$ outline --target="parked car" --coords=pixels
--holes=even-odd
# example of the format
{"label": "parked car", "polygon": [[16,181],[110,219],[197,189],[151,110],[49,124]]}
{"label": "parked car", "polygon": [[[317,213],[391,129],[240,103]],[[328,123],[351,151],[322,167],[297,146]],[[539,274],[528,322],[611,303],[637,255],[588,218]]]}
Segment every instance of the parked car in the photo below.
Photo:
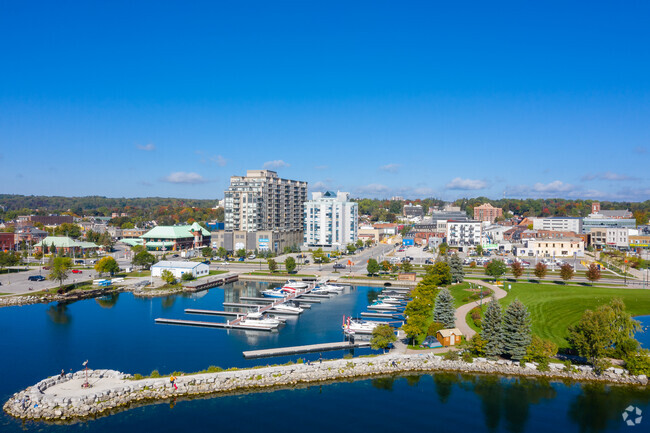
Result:
{"label": "parked car", "polygon": [[43,266],[42,269],[44,270],[48,270],[51,268],[48,266]]}
{"label": "parked car", "polygon": [[32,276],[29,276],[28,279],[30,281],[44,281],[46,278],[44,276],[40,275],[36,275]]}
{"label": "parked car", "polygon": [[244,257],[239,257],[238,261],[242,262],[246,260],[245,259]]}
{"label": "parked car", "polygon": [[73,268],[72,273],[77,274],[82,274],[82,271],[78,269],[74,269]]}
{"label": "parked car", "polygon": [[75,264],[83,264],[81,265],[85,264],[85,260],[81,259],[77,259],[76,261],[75,259]]}
{"label": "parked car", "polygon": [[180,256],[177,254],[173,254],[172,257],[175,258],[176,258]]}
{"label": "parked car", "polygon": [[346,265],[344,264],[343,264],[338,263],[334,264],[333,268],[336,269],[345,269],[346,267]]}
{"label": "parked car", "polygon": [[425,262],[425,264],[434,264],[433,260],[429,259],[426,259]]}
{"label": "parked car", "polygon": [[203,263],[209,265],[211,264],[211,261],[210,260],[206,260],[201,263]]}

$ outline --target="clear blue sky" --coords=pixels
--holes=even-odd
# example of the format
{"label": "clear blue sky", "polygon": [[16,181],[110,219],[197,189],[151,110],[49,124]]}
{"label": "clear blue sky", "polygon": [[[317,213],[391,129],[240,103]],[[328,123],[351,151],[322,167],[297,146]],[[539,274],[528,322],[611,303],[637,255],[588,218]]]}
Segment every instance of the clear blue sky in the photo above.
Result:
{"label": "clear blue sky", "polygon": [[646,1],[606,2],[444,2],[346,1],[244,2],[89,1],[33,2],[0,0],[0,193],[61,195],[150,196],[221,198],[231,175],[243,175],[247,169],[275,168],[282,177],[309,181],[311,191],[324,188],[350,191],[354,196],[457,197],[558,197],[640,201],[650,199],[650,4]]}

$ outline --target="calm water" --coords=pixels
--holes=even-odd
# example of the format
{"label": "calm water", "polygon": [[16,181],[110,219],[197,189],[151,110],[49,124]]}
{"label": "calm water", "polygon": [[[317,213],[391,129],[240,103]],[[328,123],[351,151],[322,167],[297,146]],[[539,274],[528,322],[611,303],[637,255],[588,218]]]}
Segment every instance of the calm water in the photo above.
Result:
{"label": "calm water", "polygon": [[[506,431],[511,432],[585,431],[629,431],[621,418],[622,411],[632,403],[650,414],[650,392],[614,387],[570,385],[507,378],[438,374],[407,377],[368,380],[291,390],[160,404],[131,410],[82,424],[59,426],[36,423],[22,424],[4,415],[0,415],[0,432],[39,431],[78,431],[107,432],[174,431],[213,432],[219,430],[288,432],[309,430],[317,433],[336,431],[391,431],[417,428],[421,431]],[[255,296],[266,284],[236,283],[195,296],[185,296],[140,300],[127,293],[105,301],[89,300],[67,305],[50,304],[0,309],[0,364],[3,377],[0,398],[3,402],[13,393],[49,375],[57,374],[62,368],[78,370],[87,358],[91,368],[110,368],[133,373],[148,373],[155,368],[165,374],[173,370],[196,371],[211,365],[226,367],[285,362],[288,358],[274,358],[266,360],[244,360],[240,352],[250,349],[342,340],[340,325],[343,314],[359,315],[376,291],[367,287],[356,287],[305,312],[299,320],[290,320],[280,332],[273,334],[158,325],[152,321],[157,317],[220,321],[216,317],[184,315],[184,308],[222,309],[223,300],[235,302],[242,296]],[[650,419],[630,431],[650,431]],[[323,353],[324,357],[339,357],[342,352]],[[642,338],[646,347],[650,347],[650,339],[647,333]],[[644,317],[645,326],[650,325],[650,317]],[[306,356],[316,360],[318,354]]]}

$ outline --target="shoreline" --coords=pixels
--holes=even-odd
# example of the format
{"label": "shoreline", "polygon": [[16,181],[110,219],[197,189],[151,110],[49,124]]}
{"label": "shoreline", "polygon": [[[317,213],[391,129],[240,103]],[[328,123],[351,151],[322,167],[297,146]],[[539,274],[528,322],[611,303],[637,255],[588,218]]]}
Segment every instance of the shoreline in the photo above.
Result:
{"label": "shoreline", "polygon": [[533,362],[524,367],[507,360],[491,361],[478,357],[471,363],[460,361],[448,361],[431,353],[423,354],[387,354],[370,357],[330,360],[312,364],[294,364],[185,375],[176,379],[176,391],[167,376],[134,380],[131,375],[112,370],[89,370],[88,376],[93,388],[81,388],[85,375],[84,370],[68,374],[63,377],[53,376],[14,394],[3,406],[4,411],[15,418],[37,421],[74,423],[146,405],[156,404],[170,399],[208,397],[264,391],[272,392],[276,390],[319,384],[361,380],[383,376],[445,372],[464,374],[485,374],[502,376],[529,377],[556,381],[589,382],[645,387],[648,383],[647,377],[630,375],[623,369],[612,368],[597,377],[588,366],[574,366],[574,371],[564,371],[564,365],[551,363],[551,371],[539,372]]}

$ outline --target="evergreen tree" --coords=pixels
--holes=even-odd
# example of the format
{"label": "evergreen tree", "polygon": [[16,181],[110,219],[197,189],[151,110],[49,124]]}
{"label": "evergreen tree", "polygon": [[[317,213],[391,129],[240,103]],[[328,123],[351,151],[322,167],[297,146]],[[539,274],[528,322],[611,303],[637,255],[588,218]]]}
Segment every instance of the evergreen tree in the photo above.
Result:
{"label": "evergreen tree", "polygon": [[440,291],[436,297],[434,309],[434,321],[441,323],[447,328],[451,328],[455,327],[455,316],[454,299],[449,290],[445,288]]}
{"label": "evergreen tree", "polygon": [[504,352],[510,355],[513,360],[519,361],[526,355],[528,346],[530,345],[532,337],[530,316],[526,307],[517,299],[509,305],[505,312],[503,320],[503,328]]}
{"label": "evergreen tree", "polygon": [[456,253],[449,261],[450,270],[453,283],[459,283],[463,282],[465,273],[464,272],[462,262]]}
{"label": "evergreen tree", "polygon": [[486,340],[485,351],[486,355],[490,358],[495,358],[499,356],[503,353],[503,341],[502,318],[502,314],[500,305],[494,298],[488,305],[482,322],[481,337]]}

